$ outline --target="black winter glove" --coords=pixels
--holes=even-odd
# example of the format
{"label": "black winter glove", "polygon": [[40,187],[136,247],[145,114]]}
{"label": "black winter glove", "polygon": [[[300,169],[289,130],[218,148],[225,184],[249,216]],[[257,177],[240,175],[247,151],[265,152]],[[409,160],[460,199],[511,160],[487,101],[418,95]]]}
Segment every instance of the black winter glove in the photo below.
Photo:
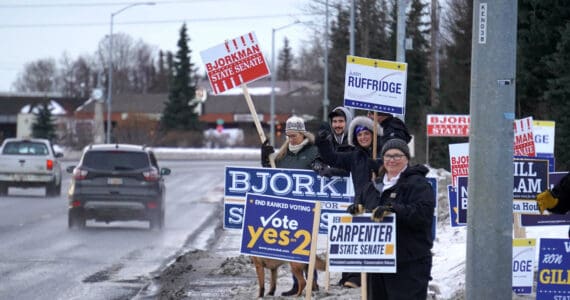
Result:
{"label": "black winter glove", "polygon": [[318,172],[321,177],[325,177],[329,178],[333,176],[335,176],[335,170],[332,168],[328,167],[324,167]]}
{"label": "black winter glove", "polygon": [[375,222],[378,222],[382,221],[383,217],[387,214],[391,212],[393,212],[393,208],[390,206],[378,206],[372,211],[371,220]]}
{"label": "black winter glove", "polygon": [[347,207],[347,212],[351,214],[352,215],[356,215],[361,214],[364,212],[364,208],[362,204],[352,204]]}
{"label": "black winter glove", "polygon": [[270,165],[269,159],[269,155],[275,152],[273,146],[269,145],[269,141],[267,139],[261,146],[261,163],[263,167],[269,167]]}
{"label": "black winter glove", "polygon": [[317,136],[318,139],[323,140],[332,140],[332,132],[331,128],[329,124],[325,122],[324,122],[320,125],[319,130]]}

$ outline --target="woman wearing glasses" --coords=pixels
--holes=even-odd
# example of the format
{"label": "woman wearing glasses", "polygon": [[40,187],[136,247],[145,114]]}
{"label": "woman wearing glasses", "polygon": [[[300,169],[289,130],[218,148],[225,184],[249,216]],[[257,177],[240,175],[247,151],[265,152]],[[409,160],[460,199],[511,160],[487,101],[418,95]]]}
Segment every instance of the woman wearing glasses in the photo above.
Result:
{"label": "woman wearing glasses", "polygon": [[410,153],[407,144],[399,139],[391,139],[386,142],[381,150],[383,165],[380,169],[378,177],[367,185],[358,201],[364,205],[366,211],[372,211],[372,221],[380,221],[386,212],[396,212],[396,237],[397,273],[368,273],[367,279],[369,299],[419,299],[423,300],[427,298],[428,283],[431,278],[432,256],[431,249],[433,245],[432,226],[435,204],[434,193],[431,186],[425,177],[429,170],[423,165],[409,166]]}

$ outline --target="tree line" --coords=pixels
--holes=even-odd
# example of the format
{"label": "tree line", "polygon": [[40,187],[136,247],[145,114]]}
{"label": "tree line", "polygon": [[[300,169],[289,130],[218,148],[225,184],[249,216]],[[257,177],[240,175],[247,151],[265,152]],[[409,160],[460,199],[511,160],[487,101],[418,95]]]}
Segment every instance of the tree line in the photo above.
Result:
{"label": "tree line", "polygon": [[[406,109],[405,120],[415,138],[416,161],[425,162],[426,128],[426,114],[469,114],[470,73],[473,6],[473,0],[450,0],[434,11],[428,0],[411,0],[406,15],[406,37],[412,42],[405,54],[408,70]],[[561,1],[547,0],[519,0],[518,7],[516,118],[531,116],[538,120],[556,120],[556,146],[557,170],[567,170],[570,166],[570,152],[565,149],[570,140],[570,119],[570,111],[566,98],[570,93],[570,50],[570,26],[566,25],[570,17],[570,6]],[[192,29],[182,25],[177,54],[161,51],[154,57],[155,50],[141,41],[135,42],[128,35],[118,34],[114,37],[115,53],[113,93],[131,92],[140,93],[164,92],[169,94],[169,101],[163,113],[162,128],[174,130],[197,130],[201,127],[187,102],[194,97],[197,81],[200,77],[191,61],[191,52],[187,44]],[[58,91],[69,96],[85,96],[96,86],[106,86],[108,38],[100,42],[95,55],[70,59],[64,54],[57,68],[54,59],[45,59],[27,64],[15,84],[17,91]],[[397,0],[357,0],[355,10],[355,55],[377,59],[396,60],[396,42]],[[323,32],[325,1],[319,0],[308,3],[306,10],[318,16],[312,23],[303,25],[311,29],[295,55],[286,37],[283,48],[279,50],[277,80],[306,80],[323,83],[324,71],[323,62],[325,42]],[[346,58],[349,53],[350,7],[346,1],[329,0],[331,19],[329,30],[328,68],[330,108],[342,105]],[[435,167],[448,167],[448,144],[466,142],[466,138],[438,138],[429,140],[429,163]],[[436,34],[438,48],[432,47],[432,35]]]}

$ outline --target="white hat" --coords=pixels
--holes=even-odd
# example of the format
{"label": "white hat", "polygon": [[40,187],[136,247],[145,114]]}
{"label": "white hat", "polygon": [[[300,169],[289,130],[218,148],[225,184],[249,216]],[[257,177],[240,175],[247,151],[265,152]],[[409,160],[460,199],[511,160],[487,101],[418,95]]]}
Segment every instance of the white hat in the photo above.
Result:
{"label": "white hat", "polygon": [[287,118],[285,130],[287,132],[291,131],[304,132],[306,131],[304,121],[301,117],[293,116],[288,119]]}

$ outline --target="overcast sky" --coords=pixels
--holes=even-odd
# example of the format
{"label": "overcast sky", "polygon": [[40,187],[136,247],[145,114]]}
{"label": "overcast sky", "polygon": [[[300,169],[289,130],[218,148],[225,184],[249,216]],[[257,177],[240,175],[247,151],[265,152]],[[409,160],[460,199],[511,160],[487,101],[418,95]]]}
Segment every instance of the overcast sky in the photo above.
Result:
{"label": "overcast sky", "polygon": [[[306,7],[311,0],[155,0],[152,6],[143,5],[131,7],[115,15],[113,33],[127,33],[136,41],[140,39],[158,49],[176,51],[179,32],[183,22],[187,23],[193,62],[203,70],[199,53],[226,40],[254,31],[269,63],[270,58],[272,29],[288,25],[296,21],[315,21],[321,19],[317,16],[307,15]],[[40,59],[50,57],[59,60],[65,51],[73,59],[82,54],[94,55],[100,41],[110,32],[111,14],[131,4],[144,1],[122,0],[0,0],[0,92],[13,91],[12,84],[23,69],[24,64]],[[311,31],[302,23],[276,31],[276,51],[282,47],[283,37],[288,37],[295,52],[303,41],[309,39]]]}

